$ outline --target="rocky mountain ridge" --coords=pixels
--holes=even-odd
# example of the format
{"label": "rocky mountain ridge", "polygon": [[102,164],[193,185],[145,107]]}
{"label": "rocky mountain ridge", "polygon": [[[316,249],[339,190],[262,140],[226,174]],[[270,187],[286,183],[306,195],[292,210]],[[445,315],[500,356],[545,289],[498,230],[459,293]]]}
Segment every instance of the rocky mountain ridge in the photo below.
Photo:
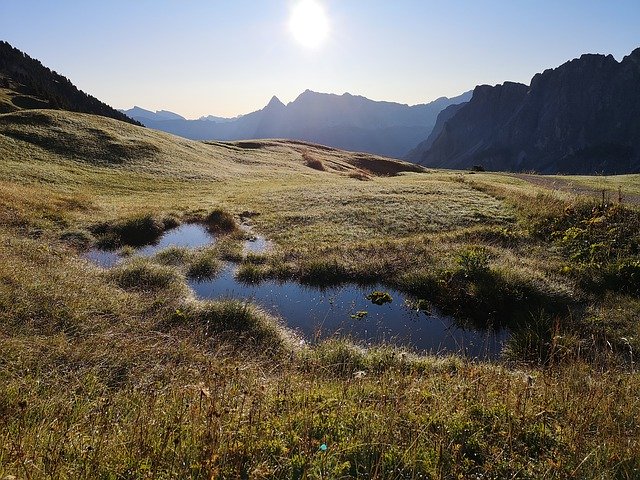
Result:
{"label": "rocky mountain ridge", "polygon": [[541,173],[608,174],[640,172],[640,47],[619,62],[611,55],[585,54],[554,69],[549,69],[532,77],[530,86],[509,82],[494,86],[483,85],[475,88],[471,100],[438,126],[439,134],[411,153],[411,159],[429,167],[466,169],[478,164],[489,170],[514,171],[536,171]]}

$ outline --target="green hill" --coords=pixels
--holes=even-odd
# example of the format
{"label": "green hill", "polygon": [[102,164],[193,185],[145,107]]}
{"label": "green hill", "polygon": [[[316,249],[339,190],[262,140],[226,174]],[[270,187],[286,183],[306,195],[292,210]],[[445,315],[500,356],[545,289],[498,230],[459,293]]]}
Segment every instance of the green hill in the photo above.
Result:
{"label": "green hill", "polygon": [[[24,110],[0,115],[0,446],[0,478],[475,478],[635,478],[640,467],[640,405],[634,353],[639,349],[639,213],[635,206],[616,203],[616,188],[635,184],[629,177],[592,179],[591,189],[607,185],[614,200],[604,202],[504,174],[424,170],[407,163],[297,142],[266,140],[229,143],[200,143],[93,115],[55,110]],[[358,346],[343,338],[306,345],[250,301],[200,301],[187,288],[185,277],[196,262],[212,267],[232,258],[257,278],[377,281],[411,293],[469,325],[504,324],[514,332],[501,360],[486,363],[460,356],[425,356],[394,345]],[[126,245],[128,231],[145,236],[185,221],[221,222],[228,227],[214,247],[193,253],[172,251],[172,257],[132,258],[114,270],[99,269],[81,255],[90,244]],[[275,248],[259,256],[242,253],[243,232],[233,228],[240,218],[251,218],[254,230],[271,240]]]}

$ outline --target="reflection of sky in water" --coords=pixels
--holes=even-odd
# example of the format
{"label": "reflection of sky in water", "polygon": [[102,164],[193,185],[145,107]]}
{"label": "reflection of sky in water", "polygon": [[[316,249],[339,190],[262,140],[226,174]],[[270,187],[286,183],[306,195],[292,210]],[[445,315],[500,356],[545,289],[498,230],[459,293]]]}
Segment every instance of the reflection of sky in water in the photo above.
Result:
{"label": "reflection of sky in water", "polygon": [[[367,343],[389,342],[431,352],[462,352],[471,357],[490,358],[498,355],[507,336],[507,332],[467,330],[457,327],[453,319],[435,312],[428,314],[414,310],[406,304],[407,297],[400,292],[387,289],[381,286],[363,287],[351,284],[324,289],[305,286],[292,281],[285,282],[269,281],[253,284],[241,283],[234,278],[234,265],[228,264],[216,279],[200,281],[191,280],[190,285],[199,297],[215,299],[230,298],[250,301],[259,305],[270,313],[282,318],[288,326],[300,332],[309,340],[331,337],[335,335],[345,336]],[[143,247],[135,251],[135,256],[150,256],[170,246],[197,248],[210,244],[216,240],[201,224],[183,224],[178,228],[168,231],[154,244]],[[86,253],[86,258],[107,269],[123,259],[114,251],[105,251],[94,249]],[[391,293],[393,302],[378,306],[365,297],[375,289]],[[254,240],[245,242],[245,252],[259,253],[270,247],[270,243],[258,235]],[[358,312],[368,312],[361,318],[351,318]]]}
{"label": "reflection of sky in water", "polygon": [[[327,338],[337,334],[368,343],[390,342],[433,352],[463,352],[472,357],[496,357],[506,337],[506,332],[487,332],[462,329],[456,326],[452,318],[441,315],[418,312],[406,305],[407,295],[379,286],[364,287],[351,285],[321,289],[305,286],[292,281],[284,282],[268,281],[257,284],[244,284],[234,279],[234,265],[228,265],[219,276],[211,280],[189,282],[199,298],[230,298],[248,300],[261,306],[270,313],[283,318],[288,326],[302,332],[307,339]],[[375,305],[365,297],[376,289],[392,294],[393,302],[382,305]],[[350,317],[360,311],[366,311],[367,315],[360,319]]]}
{"label": "reflection of sky in water", "polygon": [[[205,246],[215,242],[215,237],[209,233],[203,225],[199,224],[183,224],[178,227],[164,233],[155,243],[136,249],[134,255],[147,257],[155,254],[171,246],[189,248],[196,248]],[[111,267],[117,264],[123,257],[116,251],[111,251],[96,249],[92,249],[85,253],[85,257],[94,263],[105,268]]]}

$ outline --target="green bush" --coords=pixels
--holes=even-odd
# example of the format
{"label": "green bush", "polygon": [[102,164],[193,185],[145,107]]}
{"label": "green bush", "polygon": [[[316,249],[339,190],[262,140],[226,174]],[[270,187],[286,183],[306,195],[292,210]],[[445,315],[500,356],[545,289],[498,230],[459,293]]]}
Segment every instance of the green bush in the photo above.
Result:
{"label": "green bush", "polygon": [[459,252],[456,258],[456,262],[459,268],[460,273],[466,278],[473,279],[477,279],[487,275],[489,272],[489,256],[486,250],[481,247],[470,247]]}

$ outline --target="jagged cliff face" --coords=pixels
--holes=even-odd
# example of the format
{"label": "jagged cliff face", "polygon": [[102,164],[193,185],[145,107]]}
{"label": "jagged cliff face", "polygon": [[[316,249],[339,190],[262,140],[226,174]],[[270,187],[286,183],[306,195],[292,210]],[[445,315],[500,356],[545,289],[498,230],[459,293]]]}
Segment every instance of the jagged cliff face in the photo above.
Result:
{"label": "jagged cliff face", "polygon": [[627,173],[640,171],[640,49],[637,49],[618,63],[612,56],[586,55],[534,76],[529,87],[523,84],[507,83],[493,87],[485,86],[476,87],[472,99],[444,124],[441,132],[428,148],[413,154],[422,164],[433,167],[466,168],[479,164],[490,170],[524,171],[531,170],[546,173]]}

